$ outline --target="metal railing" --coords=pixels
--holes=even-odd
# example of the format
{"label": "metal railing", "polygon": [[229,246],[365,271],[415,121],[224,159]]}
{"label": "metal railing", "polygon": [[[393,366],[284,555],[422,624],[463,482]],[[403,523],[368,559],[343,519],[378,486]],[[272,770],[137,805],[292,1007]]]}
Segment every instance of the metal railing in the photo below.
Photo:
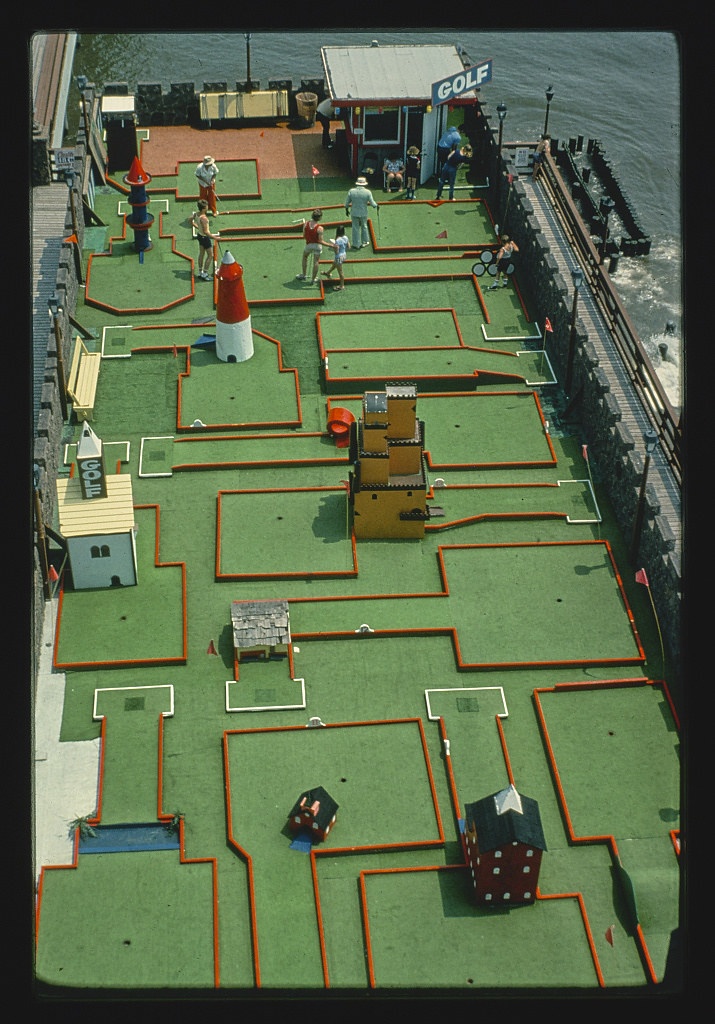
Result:
{"label": "metal railing", "polygon": [[634,326],[601,261],[601,256],[595,246],[552,156],[548,154],[543,164],[540,179],[554,207],[567,241],[577,255],[585,277],[634,390],[652,427],[658,435],[662,452],[680,488],[683,481],[682,456],[682,431],[681,414],[671,403]]}

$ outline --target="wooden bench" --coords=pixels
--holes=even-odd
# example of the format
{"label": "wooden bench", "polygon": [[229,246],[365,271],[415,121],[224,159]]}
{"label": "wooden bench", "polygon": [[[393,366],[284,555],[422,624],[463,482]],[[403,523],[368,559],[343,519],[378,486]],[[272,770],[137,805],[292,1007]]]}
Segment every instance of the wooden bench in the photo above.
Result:
{"label": "wooden bench", "polygon": [[86,347],[78,335],[75,341],[68,380],[66,389],[67,395],[73,406],[74,412],[79,421],[92,420],[101,359],[101,352],[90,352]]}

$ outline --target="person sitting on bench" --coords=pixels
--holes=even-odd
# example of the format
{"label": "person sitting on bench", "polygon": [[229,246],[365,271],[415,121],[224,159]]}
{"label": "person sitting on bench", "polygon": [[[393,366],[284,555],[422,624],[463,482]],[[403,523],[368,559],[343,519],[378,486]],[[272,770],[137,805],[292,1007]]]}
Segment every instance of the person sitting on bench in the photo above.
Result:
{"label": "person sitting on bench", "polygon": [[383,168],[385,175],[383,191],[402,191],[405,166],[399,154],[394,153],[387,157],[384,163]]}

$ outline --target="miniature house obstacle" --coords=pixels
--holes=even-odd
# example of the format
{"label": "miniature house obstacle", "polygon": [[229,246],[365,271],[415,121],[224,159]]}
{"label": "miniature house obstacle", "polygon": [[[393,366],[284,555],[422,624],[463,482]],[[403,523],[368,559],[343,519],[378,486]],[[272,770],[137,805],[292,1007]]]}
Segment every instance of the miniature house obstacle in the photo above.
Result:
{"label": "miniature house obstacle", "polygon": [[477,902],[485,906],[503,906],[534,903],[542,857],[546,849],[538,805],[535,800],[519,794],[513,784],[481,800],[465,805],[465,818],[462,824],[461,839],[466,862],[470,870]]}
{"label": "miniature house obstacle", "polygon": [[368,392],[363,395],[362,416],[350,426],[350,461],[354,468],[350,475],[350,498],[353,508],[353,526],[355,538],[423,538],[425,524],[430,514],[426,506],[427,483],[424,468],[424,424],[416,416],[417,388],[413,383],[389,383],[383,392]]}
{"label": "miniature house obstacle", "polygon": [[291,640],[288,602],[283,600],[251,600],[241,601],[235,600],[231,606],[231,618],[235,656],[238,662],[244,657],[268,659],[273,655],[287,655]]}
{"label": "miniature house obstacle", "polygon": [[74,590],[137,585],[136,530],[131,476],[105,473],[102,442],[85,421],[76,451],[77,476],[57,479],[59,531],[65,541]]}
{"label": "miniature house obstacle", "polygon": [[302,792],[289,813],[289,827],[292,832],[296,833],[306,829],[310,831],[311,836],[314,841],[325,840],[336,820],[338,805],[326,790],[319,786]]}

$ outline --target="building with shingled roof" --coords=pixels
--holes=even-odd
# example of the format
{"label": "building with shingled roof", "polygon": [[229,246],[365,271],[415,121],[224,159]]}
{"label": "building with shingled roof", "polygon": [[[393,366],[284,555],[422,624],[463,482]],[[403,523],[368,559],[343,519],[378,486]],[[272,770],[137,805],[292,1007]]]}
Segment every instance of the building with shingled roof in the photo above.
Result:
{"label": "building with shingled roof", "polygon": [[234,600],[231,606],[231,617],[234,649],[237,661],[246,656],[268,658],[275,654],[286,655],[291,642],[288,600]]}
{"label": "building with shingled roof", "polygon": [[504,789],[474,803],[466,804],[461,839],[467,865],[470,869],[477,902],[486,906],[498,906],[531,903],[535,900],[541,862],[546,846],[537,801],[518,793],[512,783]]}
{"label": "building with shingled roof", "polygon": [[304,829],[310,830],[311,837],[316,841],[325,839],[335,823],[338,808],[338,804],[322,786],[318,786],[301,793],[291,810],[289,816],[289,826],[292,832],[296,833]]}

